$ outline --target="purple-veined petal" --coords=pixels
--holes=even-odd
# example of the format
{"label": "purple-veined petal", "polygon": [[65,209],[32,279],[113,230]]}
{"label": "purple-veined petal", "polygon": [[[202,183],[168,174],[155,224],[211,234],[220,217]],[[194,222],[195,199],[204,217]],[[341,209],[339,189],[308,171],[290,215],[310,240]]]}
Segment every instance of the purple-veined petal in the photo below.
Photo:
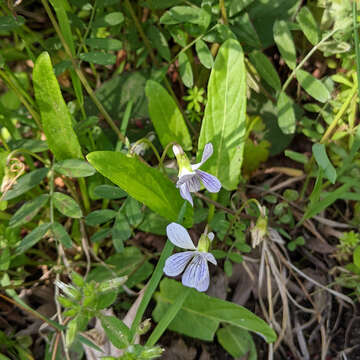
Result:
{"label": "purple-veined petal", "polygon": [[181,248],[185,249],[194,250],[196,249],[186,229],[181,225],[173,222],[168,225],[166,229],[169,240],[175,245]]}
{"label": "purple-veined petal", "polygon": [[209,143],[205,145],[204,149],[200,163],[195,164],[191,166],[192,168],[192,170],[196,170],[204,164],[209,158],[213,153],[213,147],[211,143]]}
{"label": "purple-veined petal", "polygon": [[191,174],[181,176],[177,182],[176,186],[179,187],[184,184],[186,184],[190,192],[195,192],[200,190],[201,186],[200,179],[199,181],[199,176],[195,173]]}
{"label": "purple-veined petal", "polygon": [[185,268],[188,263],[194,255],[195,253],[192,251],[185,251],[187,252],[183,252],[175,254],[171,256],[166,260],[165,265],[163,270],[166,275],[169,276],[176,276],[181,274]]}
{"label": "purple-veined petal", "polygon": [[206,260],[210,262],[215,265],[217,265],[217,262],[214,256],[210,253],[202,253],[202,256],[204,256]]}
{"label": "purple-veined petal", "polygon": [[214,176],[206,172],[200,170],[196,170],[196,173],[199,177],[203,183],[205,187],[209,192],[214,193],[219,192],[222,186],[219,180]]}
{"label": "purple-veined petal", "polygon": [[186,269],[182,277],[182,282],[184,286],[195,288],[199,291],[206,291],[209,285],[209,271],[206,259],[201,253],[197,253],[192,260]]}
{"label": "purple-veined petal", "polygon": [[189,202],[193,207],[193,199],[192,199],[190,191],[189,191],[186,183],[183,184],[179,186],[177,184],[177,186],[180,190],[180,194],[183,199],[189,201]]}
{"label": "purple-veined petal", "polygon": [[215,236],[213,232],[211,232],[207,234],[208,237],[211,242],[213,241],[214,237]]}

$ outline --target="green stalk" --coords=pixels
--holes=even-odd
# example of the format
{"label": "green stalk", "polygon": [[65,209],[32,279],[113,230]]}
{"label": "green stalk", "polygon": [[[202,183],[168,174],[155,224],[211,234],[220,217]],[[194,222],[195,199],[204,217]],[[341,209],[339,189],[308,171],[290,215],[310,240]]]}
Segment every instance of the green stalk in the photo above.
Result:
{"label": "green stalk", "polygon": [[81,194],[83,202],[85,213],[89,213],[90,209],[90,200],[89,200],[87,188],[86,183],[84,178],[79,178],[78,181]]}
{"label": "green stalk", "polygon": [[145,345],[148,346],[154,346],[168,327],[171,322],[175,317],[181,309],[183,305],[190,293],[191,288],[185,286],[180,295],[173,304],[169,307],[167,311],[155,328],[147,341]]}

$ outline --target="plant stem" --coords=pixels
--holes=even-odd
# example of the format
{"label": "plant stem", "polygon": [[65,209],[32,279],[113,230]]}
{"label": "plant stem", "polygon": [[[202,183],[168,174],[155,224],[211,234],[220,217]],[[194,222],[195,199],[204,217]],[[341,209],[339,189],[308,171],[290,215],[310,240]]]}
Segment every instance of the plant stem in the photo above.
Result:
{"label": "plant stem", "polygon": [[83,178],[79,178],[78,181],[82,198],[85,212],[86,214],[89,213],[90,209],[90,200],[89,200],[87,188],[85,179]]}
{"label": "plant stem", "polygon": [[227,25],[228,23],[228,22],[224,0],[219,0],[219,8],[220,6],[222,20],[224,25]]}
{"label": "plant stem", "polygon": [[174,303],[170,306],[157,325],[148,339],[145,345],[148,346],[154,346],[166,330],[169,325],[181,309],[183,305],[190,293],[191,288],[185,286],[180,295],[176,299]]}

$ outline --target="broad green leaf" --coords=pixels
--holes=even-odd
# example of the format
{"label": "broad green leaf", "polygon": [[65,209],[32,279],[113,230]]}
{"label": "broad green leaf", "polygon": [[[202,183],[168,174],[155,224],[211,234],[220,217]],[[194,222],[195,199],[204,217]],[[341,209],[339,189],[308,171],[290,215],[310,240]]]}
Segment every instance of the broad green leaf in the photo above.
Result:
{"label": "broad green leaf", "polygon": [[319,41],[319,28],[316,21],[308,7],[304,6],[303,6],[298,13],[296,19],[299,24],[301,28],[301,29],[306,37],[312,45],[316,45]]}
{"label": "broad green leaf", "polygon": [[199,25],[204,32],[207,29],[210,23],[211,17],[209,13],[205,10],[201,8],[196,7],[184,6],[176,6],[171,8],[171,9],[164,13],[160,19],[160,23],[170,25],[189,23]]}
{"label": "broad green leaf", "polygon": [[252,63],[255,67],[260,76],[272,87],[277,91],[281,91],[281,83],[278,74],[270,60],[262,52],[255,50],[248,55]]}
{"label": "broad green leaf", "polygon": [[328,158],[324,144],[317,143],[312,146],[312,149],[314,157],[316,161],[319,166],[324,172],[325,177],[333,184],[336,182],[337,175],[336,170]]}
{"label": "broad green leaf", "polygon": [[295,161],[300,163],[305,164],[308,162],[308,159],[306,155],[304,155],[304,154],[289,150],[285,150],[284,155],[285,153],[285,156]]}
{"label": "broad green leaf", "polygon": [[68,233],[65,229],[60,223],[56,222],[54,222],[53,224],[52,222],[51,228],[54,238],[59,242],[66,248],[71,248],[72,246],[72,242],[70,237]]}
{"label": "broad green leaf", "polygon": [[21,16],[17,15],[18,16],[0,16],[0,31],[10,31],[14,30],[19,27],[20,27],[25,24],[25,18]]}
{"label": "broad green leaf", "polygon": [[295,113],[292,101],[286,94],[285,92],[281,92],[278,98],[277,106],[278,118],[278,124],[280,128],[284,134],[292,134],[295,132],[296,124],[296,120]]}
{"label": "broad green leaf", "polygon": [[167,40],[166,39],[162,32],[155,26],[154,25],[150,25],[147,30],[147,35],[151,41],[153,45],[154,48],[156,48],[161,57],[165,59],[166,61],[170,61],[171,57],[171,55]]}
{"label": "broad green leaf", "polygon": [[[212,341],[216,330],[220,322],[222,322],[239,327],[246,330],[254,332],[261,336],[269,343],[276,341],[276,333],[261,319],[245,308],[234,303],[208,296],[191,288],[191,292],[185,301],[181,309],[170,325],[169,329],[186,335],[208,341]],[[160,282],[160,292],[156,296],[157,305],[153,312],[154,319],[158,322],[184,289],[183,285],[177,281],[166,278]]]}
{"label": "broad green leaf", "polygon": [[16,250],[16,253],[19,254],[23,253],[27,250],[33,246],[39,241],[42,239],[42,238],[50,228],[51,227],[51,223],[43,223],[43,224],[36,228],[23,238],[23,239],[19,245]]}
{"label": "broad green leaf", "polygon": [[252,21],[249,17],[248,13],[247,12],[237,15],[232,21],[233,27],[232,25],[231,29],[236,35],[238,40],[244,47],[249,46],[252,48],[261,49],[262,45],[255,28],[254,27]]}
{"label": "broad green leaf", "polygon": [[114,51],[119,50],[123,48],[123,45],[121,41],[116,39],[106,38],[88,38],[90,39],[86,39],[86,44],[92,48],[95,49],[110,50]]}
{"label": "broad green leaf", "polygon": [[24,224],[32,220],[32,219],[47,202],[49,198],[49,194],[42,194],[34,199],[25,203],[26,204],[22,205],[20,209],[16,211],[16,212],[11,218],[9,222],[9,227],[16,227]]}
{"label": "broad green leaf", "polygon": [[214,63],[213,57],[210,51],[210,50],[206,44],[202,39],[198,39],[195,44],[196,52],[202,65],[207,68],[211,69]]}
{"label": "broad green leaf", "polygon": [[327,87],[321,81],[317,79],[307,72],[299,68],[296,72],[296,77],[303,89],[312,97],[320,102],[325,102],[330,99],[331,95]]}
{"label": "broad green leaf", "polygon": [[98,52],[90,51],[92,52],[82,53],[79,56],[80,59],[87,62],[101,65],[105,66],[108,65],[112,65],[116,63],[116,56],[112,54],[100,52]]}
{"label": "broad green leaf", "polygon": [[85,219],[86,224],[92,226],[96,226],[102,224],[111,220],[117,215],[117,212],[113,210],[109,209],[103,209],[101,210],[96,210],[87,215]]}
{"label": "broad green leaf", "polygon": [[80,207],[75,200],[71,197],[65,194],[58,192],[54,192],[53,197],[53,202],[55,207],[59,212],[68,217],[75,218],[81,218],[82,216],[82,212]]}
{"label": "broad green leaf", "polygon": [[191,138],[183,117],[178,107],[173,99],[163,87],[158,82],[149,79],[146,83],[145,91],[148,99],[148,104],[150,117],[163,148],[171,142],[175,142],[181,145],[186,150],[191,150],[192,146]]}
{"label": "broad green leaf", "polygon": [[216,334],[219,342],[222,346],[229,354],[235,358],[240,358],[244,356],[249,360],[256,360],[257,358],[256,348],[253,340],[249,332],[241,328],[231,325],[227,325],[222,328],[218,330]]}
{"label": "broad green leaf", "polygon": [[107,14],[102,17],[95,20],[92,26],[94,28],[111,26],[115,26],[121,24],[124,20],[124,15],[120,12],[114,12]]}
{"label": "broad green leaf", "polygon": [[231,1],[229,4],[229,16],[232,17],[240,12],[254,1],[255,0],[239,0],[235,1]]}
{"label": "broad green leaf", "polygon": [[39,140],[33,139],[20,139],[22,140],[17,140],[12,143],[13,145],[13,149],[25,149],[35,153],[43,152],[48,150],[48,146],[46,142],[46,141]]}
{"label": "broad green leaf", "polygon": [[94,194],[100,198],[109,199],[118,199],[123,198],[127,196],[127,193],[123,190],[116,186],[103,184],[105,185],[100,185],[95,188],[94,190]]}
{"label": "broad green leaf", "polygon": [[19,178],[15,184],[6,194],[2,200],[10,200],[19,196],[25,193],[40,183],[44,179],[48,172],[49,168],[44,167],[39,169],[31,171],[31,172],[24,175]]}
{"label": "broad green leaf", "polygon": [[113,244],[117,252],[122,252],[124,249],[124,242],[130,238],[132,231],[131,233],[131,228],[127,219],[125,215],[122,211],[119,211],[115,219],[114,225],[111,231],[112,236]]}
{"label": "broad green leaf", "polygon": [[296,66],[296,50],[291,33],[286,22],[283,20],[277,20],[274,24],[274,29],[273,27],[274,35],[274,39],[282,57],[289,68],[293,70]]}
{"label": "broad green leaf", "polygon": [[81,148],[75,133],[72,127],[72,120],[68,109],[62,96],[58,82],[54,74],[50,58],[48,53],[44,51],[37,59],[34,66],[33,75],[33,79],[36,102],[40,111],[43,128],[50,149],[58,161],[64,160],[70,158],[82,158]]}
{"label": "broad green leaf", "polygon": [[205,115],[202,124],[199,141],[198,150],[198,158],[200,158],[205,145],[211,142],[214,148],[214,153],[210,159],[205,163],[202,169],[209,172],[214,175],[219,179],[226,190],[231,190],[236,189],[239,182],[241,165],[242,165],[246,126],[246,119],[245,115],[246,107],[246,78],[244,62],[244,55],[240,44],[235,40],[229,38],[220,48],[213,67],[211,73],[208,86],[208,99],[205,110]]}
{"label": "broad green leaf", "polygon": [[99,243],[104,239],[111,235],[111,230],[113,230],[109,228],[105,228],[96,232],[91,236],[90,241],[95,243]]}
{"label": "broad green leaf", "polygon": [[106,316],[102,315],[100,318],[102,326],[107,336],[113,345],[120,349],[127,347],[129,345],[130,331],[128,327],[119,319],[113,316]]}
{"label": "broad green leaf", "polygon": [[179,56],[178,58],[179,62],[179,72],[182,80],[185,86],[189,88],[193,86],[193,74],[191,64],[188,57],[186,53],[182,52]]}
{"label": "broad green leaf", "polygon": [[78,159],[69,159],[61,162],[55,163],[54,168],[54,170],[63,175],[70,177],[87,177],[95,174],[97,172],[96,171],[90,164],[85,161]]}
{"label": "broad green leaf", "polygon": [[[135,157],[129,157],[119,152],[101,151],[93,152],[87,155],[88,160],[101,174],[109,179],[137,200],[143,203],[151,209],[171,221],[176,221],[180,211],[184,202],[174,184],[163,174],[159,170],[146,165]],[[184,223],[188,228],[192,223],[192,208],[187,207]]]}

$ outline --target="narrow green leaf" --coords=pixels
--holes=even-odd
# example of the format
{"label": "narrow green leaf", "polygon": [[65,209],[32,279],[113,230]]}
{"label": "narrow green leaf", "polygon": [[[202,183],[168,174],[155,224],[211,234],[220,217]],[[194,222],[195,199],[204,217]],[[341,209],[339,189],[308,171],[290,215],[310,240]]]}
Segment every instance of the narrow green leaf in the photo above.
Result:
{"label": "narrow green leaf", "polygon": [[165,59],[166,61],[170,61],[171,55],[170,50],[168,44],[168,42],[163,34],[156,26],[152,25],[150,25],[147,30],[147,34],[153,45],[157,50],[161,57]]}
{"label": "narrow green leaf", "polygon": [[103,327],[106,334],[109,339],[113,345],[120,349],[123,349],[129,345],[130,331],[128,327],[119,319],[113,316],[106,316],[102,315],[100,318],[102,327]]}
{"label": "narrow green leaf", "polygon": [[87,215],[85,219],[86,224],[92,226],[96,226],[104,223],[109,221],[114,218],[117,214],[117,212],[113,210],[109,209],[104,209],[100,210],[96,210]]}
{"label": "narrow green leaf", "polygon": [[244,55],[240,44],[236,40],[228,39],[220,48],[210,75],[208,90],[208,100],[206,105],[205,114],[200,133],[198,152],[198,158],[201,157],[203,148],[207,143],[211,142],[214,148],[214,155],[204,164],[203,169],[218,177],[225,189],[230,190],[236,189],[240,178],[240,171],[243,159],[244,139],[246,128],[246,73],[244,63]]}
{"label": "narrow green leaf", "polygon": [[[189,336],[209,341],[212,341],[216,330],[220,322],[223,322],[261,335],[268,343],[276,341],[276,335],[273,329],[264,321],[245,308],[236,304],[216,298],[208,296],[193,289],[190,289],[191,292],[185,301],[181,309],[170,325],[169,329]],[[182,284],[174,280],[164,278],[160,284],[160,292],[156,297],[157,305],[153,312],[153,317],[158,322],[171,304],[172,305],[184,290]]]}
{"label": "narrow green leaf", "polygon": [[131,228],[127,219],[125,215],[122,211],[119,211],[116,217],[114,225],[112,229],[111,229],[113,244],[117,252],[122,252],[124,249],[124,242],[130,238],[131,234]]}
{"label": "narrow green leaf", "polygon": [[210,51],[210,50],[206,44],[202,39],[200,39],[196,41],[195,46],[196,52],[202,65],[206,68],[211,69],[214,63],[213,57]]}
{"label": "narrow green leaf", "polygon": [[292,101],[285,93],[286,92],[281,92],[278,98],[277,106],[278,118],[278,124],[281,130],[285,134],[292,134],[295,132],[296,124],[296,119]]}
{"label": "narrow green leaf", "polygon": [[304,6],[303,6],[298,13],[296,19],[299,24],[301,28],[301,29],[306,37],[312,45],[316,45],[319,41],[319,32],[320,34],[319,28],[316,21],[308,7]]}
{"label": "narrow green leaf", "polygon": [[296,77],[303,89],[312,97],[320,102],[325,102],[330,99],[331,95],[327,87],[321,81],[317,79],[307,72],[299,68],[296,72]]}
{"label": "narrow green leaf", "polygon": [[75,218],[81,218],[82,216],[82,212],[80,207],[74,199],[67,195],[59,192],[54,192],[53,197],[53,202],[55,207],[59,212],[68,217]]}
{"label": "narrow green leaf", "polygon": [[61,162],[55,163],[54,168],[54,170],[63,175],[70,177],[87,177],[95,174],[97,172],[96,171],[90,164],[85,161],[78,159],[69,159]]}
{"label": "narrow green leaf", "polygon": [[260,76],[272,87],[277,91],[281,91],[281,82],[277,72],[274,67],[270,60],[262,52],[255,50],[248,55],[252,63],[255,67]]}
{"label": "narrow green leaf", "polygon": [[253,340],[249,332],[241,328],[231,325],[227,325],[217,331],[217,337],[219,342],[222,346],[229,354],[235,358],[240,358],[244,356],[249,360],[256,360],[257,358],[256,348]]}
{"label": "narrow green leaf", "polygon": [[27,250],[34,246],[37,242],[39,242],[49,229],[51,227],[51,223],[45,223],[36,228],[27,235],[24,238],[19,245],[16,250],[16,253],[19,254],[23,253]]}
{"label": "narrow green leaf", "polygon": [[95,188],[94,190],[94,194],[100,198],[107,199],[118,199],[123,198],[127,196],[127,193],[123,190],[116,186],[103,184],[105,185],[100,185]]}
{"label": "narrow green leaf", "polygon": [[70,237],[68,233],[65,229],[60,223],[56,222],[54,222],[51,226],[51,228],[54,238],[59,242],[66,248],[71,248],[72,246],[72,242]]}
{"label": "narrow green leaf", "polygon": [[329,181],[334,184],[336,181],[337,175],[336,170],[332,164],[331,163],[328,157],[326,152],[325,145],[323,144],[318,143],[313,145],[312,149],[314,156],[315,159],[320,168],[324,171],[324,174]]}
{"label": "narrow green leaf", "polygon": [[182,80],[185,86],[189,88],[193,86],[193,74],[191,64],[188,57],[186,53],[185,54],[184,52],[180,54],[178,58],[179,62],[179,72]]}
{"label": "narrow green leaf", "polygon": [[116,63],[116,56],[112,54],[100,52],[96,52],[92,51],[91,52],[85,53],[81,53],[79,56],[80,59],[87,62],[101,65],[105,66],[108,65],[112,65]]}
{"label": "narrow green leaf", "polygon": [[[87,159],[101,174],[109,179],[137,200],[143,203],[151,209],[171,221],[176,221],[180,210],[184,202],[174,184],[164,175],[157,169],[148,166],[140,161],[135,157],[129,157],[119,152],[103,151],[89,153]],[[192,209],[188,208],[185,217],[184,226],[191,226],[192,222]]]}
{"label": "narrow green leaf", "polygon": [[4,200],[10,200],[19,196],[25,193],[40,183],[44,179],[48,172],[49,168],[44,167],[39,169],[31,171],[31,172],[24,175],[18,179],[16,184],[7,192],[3,199]]}
{"label": "narrow green leaf", "polygon": [[274,37],[275,42],[285,62],[289,67],[292,71],[296,66],[296,50],[291,33],[286,22],[283,20],[276,20],[273,27]]}
{"label": "narrow green leaf", "polygon": [[123,45],[121,41],[116,39],[106,38],[88,38],[90,39],[86,39],[86,44],[92,48],[95,49],[110,50],[115,51],[119,50],[123,48]]}
{"label": "narrow green leaf", "polygon": [[19,27],[20,27],[25,24],[25,18],[21,16],[17,15],[18,16],[0,16],[0,31],[10,31],[14,30]]}
{"label": "narrow green leaf", "polygon": [[47,52],[43,52],[37,59],[34,66],[33,79],[36,102],[40,111],[43,128],[50,149],[59,161],[71,158],[82,158],[81,148],[75,133],[72,127],[72,120],[68,109],[62,96],[58,82],[54,74],[50,58]]}
{"label": "narrow green leaf", "polygon": [[304,154],[289,150],[285,150],[284,155],[285,153],[285,156],[295,161],[300,163],[305,164],[308,162],[308,159],[306,155],[304,155]]}
{"label": "narrow green leaf", "polygon": [[107,14],[102,17],[95,20],[92,26],[94,28],[111,26],[115,26],[121,24],[124,20],[124,15],[120,12],[114,12]]}
{"label": "narrow green leaf", "polygon": [[155,81],[149,79],[146,83],[145,91],[148,99],[148,104],[150,117],[163,148],[171,142],[175,142],[181,145],[186,150],[191,150],[192,146],[191,138],[183,117],[178,107],[173,99],[161,85]]}
{"label": "narrow green leaf", "polygon": [[47,202],[49,198],[49,194],[42,194],[34,199],[25,203],[26,204],[22,205],[20,209],[15,212],[15,213],[11,218],[9,222],[9,227],[16,227],[24,224],[32,220],[32,219]]}

